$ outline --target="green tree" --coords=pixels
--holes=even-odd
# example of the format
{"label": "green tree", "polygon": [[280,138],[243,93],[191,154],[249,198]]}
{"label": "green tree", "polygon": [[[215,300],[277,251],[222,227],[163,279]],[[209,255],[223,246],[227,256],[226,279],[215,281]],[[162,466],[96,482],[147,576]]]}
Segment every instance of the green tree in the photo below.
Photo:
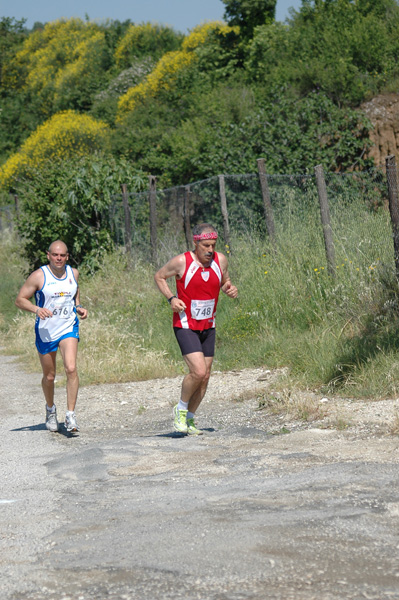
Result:
{"label": "green tree", "polygon": [[[168,172],[174,185],[207,178],[220,173],[234,174],[256,172],[256,158],[265,157],[268,173],[301,173],[311,171],[320,162],[327,171],[341,171],[349,169],[370,166],[372,162],[363,158],[370,144],[369,135],[370,124],[362,113],[348,109],[340,109],[324,94],[314,92],[303,98],[291,97],[285,88],[276,90],[263,99],[253,89],[229,84],[218,88],[201,97],[178,127],[160,139],[157,154],[163,177]],[[152,172],[158,174],[153,167]]]}
{"label": "green tree", "polygon": [[138,25],[130,24],[125,33],[120,39],[115,51],[115,61],[118,69],[127,69],[138,59],[145,57],[151,57],[154,61],[158,60],[167,52],[174,51],[179,49],[184,38],[183,34],[174,31],[171,27],[148,23]]}
{"label": "green tree", "polygon": [[119,43],[121,38],[125,35],[127,30],[132,24],[130,18],[124,21],[114,20],[109,19],[106,22],[99,25],[100,29],[104,32],[107,45],[109,49],[110,55],[112,58],[112,63],[114,62],[113,59],[116,48]]}
{"label": "green tree", "polygon": [[378,93],[387,83],[398,75],[399,43],[397,35],[399,24],[399,7],[395,0],[376,0],[376,2],[343,0],[303,0],[301,9],[293,14],[288,26],[277,24],[267,24],[256,28],[253,38],[248,47],[246,67],[249,80],[258,81],[270,88],[276,84],[291,85],[303,95],[313,90],[323,90],[336,103],[357,105],[368,96]]}
{"label": "green tree", "polygon": [[26,136],[35,127],[36,123],[31,124],[31,111],[29,105],[26,100],[26,95],[23,93],[17,95],[6,89],[4,85],[4,70],[18,51],[29,34],[25,26],[25,20],[15,20],[14,18],[2,17],[0,20],[0,102],[1,106],[0,115],[0,163],[4,161],[17,147],[22,137]]}
{"label": "green tree", "polygon": [[1,17],[0,22],[0,82],[2,78],[3,65],[8,61],[18,47],[20,47],[28,34],[26,29],[24,26],[26,21],[25,19],[17,20],[13,18],[5,17]]}
{"label": "green tree", "polygon": [[121,194],[121,183],[127,183],[130,192],[139,191],[144,184],[143,175],[129,163],[122,159],[116,160],[108,155],[97,154],[92,156],[76,159],[49,161],[33,171],[30,177],[22,179],[18,184],[17,191],[21,205],[21,214],[18,223],[18,229],[23,241],[23,252],[31,268],[39,267],[45,258],[45,251],[51,241],[59,237],[66,242],[70,251],[72,263],[78,265],[83,264],[88,270],[96,270],[104,253],[113,247],[108,213],[115,194]]}
{"label": "green tree", "polygon": [[198,58],[198,65],[195,66],[199,72],[207,75],[209,79],[215,83],[219,82],[235,75],[242,68],[244,60],[244,53],[242,45],[240,42],[240,31],[238,26],[226,28],[216,28],[210,31],[205,42],[196,49],[196,53]]}
{"label": "green tree", "polygon": [[36,21],[33,26],[31,31],[32,33],[36,31],[37,30],[43,30],[45,25],[41,22]]}
{"label": "green tree", "polygon": [[224,15],[227,22],[232,26],[239,26],[243,38],[248,40],[252,37],[255,27],[274,21],[275,16],[276,0],[222,0],[226,7]]}

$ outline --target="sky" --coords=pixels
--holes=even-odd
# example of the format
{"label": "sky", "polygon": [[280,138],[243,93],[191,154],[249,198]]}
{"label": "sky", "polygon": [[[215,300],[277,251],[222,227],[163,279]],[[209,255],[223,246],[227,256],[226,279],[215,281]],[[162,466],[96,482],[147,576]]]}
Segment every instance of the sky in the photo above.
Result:
{"label": "sky", "polygon": [[[0,17],[13,17],[18,20],[26,18],[26,27],[32,28],[35,22],[43,23],[62,18],[79,17],[83,19],[87,15],[91,21],[103,21],[107,19],[123,21],[130,19],[133,23],[152,22],[171,26],[176,30],[186,33],[190,29],[206,21],[219,20],[223,18],[225,4],[220,0],[77,0],[0,0]],[[276,11],[276,20],[283,21],[289,16],[288,9],[292,7],[298,10],[301,5],[301,0],[277,0]]]}

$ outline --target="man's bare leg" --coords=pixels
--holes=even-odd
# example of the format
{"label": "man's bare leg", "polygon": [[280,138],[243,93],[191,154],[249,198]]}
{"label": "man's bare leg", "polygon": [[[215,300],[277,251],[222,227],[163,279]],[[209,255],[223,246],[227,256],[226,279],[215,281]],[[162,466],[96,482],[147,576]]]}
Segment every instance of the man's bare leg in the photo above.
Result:
{"label": "man's bare leg", "polygon": [[56,369],[56,351],[45,354],[40,354],[39,352],[39,357],[43,373],[42,382],[42,387],[46,402],[47,406],[51,409],[54,404],[54,384]]}
{"label": "man's bare leg", "polygon": [[183,356],[183,357],[189,369],[189,373],[185,377],[182,384],[181,398],[183,402],[187,402],[189,412],[195,413],[199,406],[205,394],[209,380],[213,361],[213,357],[204,357],[203,352],[196,352]]}
{"label": "man's bare leg", "polygon": [[79,386],[79,379],[77,369],[77,358],[78,340],[75,338],[69,337],[71,338],[66,338],[60,341],[59,347],[62,357],[67,380],[66,388],[67,394],[67,410],[74,411],[76,404]]}

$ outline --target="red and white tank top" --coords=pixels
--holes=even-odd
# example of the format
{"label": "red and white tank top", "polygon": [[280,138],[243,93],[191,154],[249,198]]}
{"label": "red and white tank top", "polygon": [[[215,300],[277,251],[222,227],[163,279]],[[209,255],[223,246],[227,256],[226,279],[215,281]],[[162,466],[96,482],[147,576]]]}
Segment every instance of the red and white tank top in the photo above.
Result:
{"label": "red and white tank top", "polygon": [[179,279],[176,278],[177,297],[186,303],[186,310],[180,313],[173,313],[173,326],[182,328],[202,331],[203,330],[215,327],[215,316],[222,279],[222,273],[217,253],[215,253],[212,261],[209,267],[203,267],[194,260],[190,252],[184,253],[186,264],[184,275]]}

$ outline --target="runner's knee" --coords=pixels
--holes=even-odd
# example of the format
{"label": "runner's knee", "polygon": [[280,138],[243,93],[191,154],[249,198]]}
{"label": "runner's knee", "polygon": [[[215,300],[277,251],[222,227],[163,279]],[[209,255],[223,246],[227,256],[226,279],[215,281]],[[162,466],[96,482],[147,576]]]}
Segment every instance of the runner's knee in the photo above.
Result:
{"label": "runner's knee", "polygon": [[196,366],[191,372],[191,374],[195,379],[199,381],[203,381],[207,379],[209,379],[209,375],[207,374],[207,370],[205,366]]}
{"label": "runner's knee", "polygon": [[72,364],[71,365],[67,364],[66,366],[65,364],[65,371],[67,378],[73,377],[77,375],[77,369],[76,365]]}
{"label": "runner's knee", "polygon": [[55,379],[55,373],[53,372],[43,373],[43,379],[48,383],[54,383]]}

